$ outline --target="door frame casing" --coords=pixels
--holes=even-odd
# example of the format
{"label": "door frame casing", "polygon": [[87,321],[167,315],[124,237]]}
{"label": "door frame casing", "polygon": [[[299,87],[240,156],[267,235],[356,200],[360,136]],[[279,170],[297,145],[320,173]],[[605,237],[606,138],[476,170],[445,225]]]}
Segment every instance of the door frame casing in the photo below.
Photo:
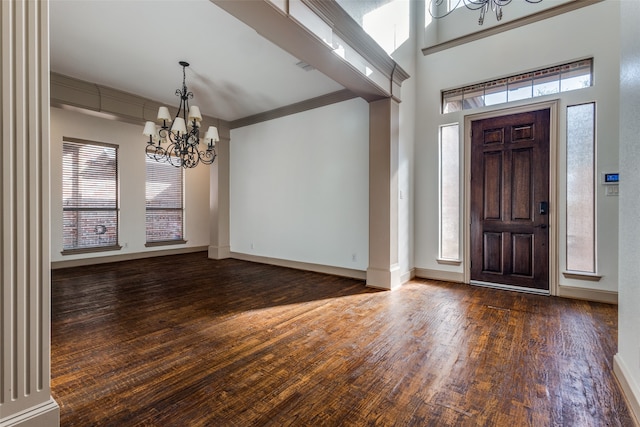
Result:
{"label": "door frame casing", "polygon": [[474,121],[546,109],[550,109],[549,140],[549,199],[550,203],[549,210],[549,289],[550,295],[556,296],[558,292],[558,230],[558,191],[557,187],[558,179],[558,116],[560,99],[549,101],[493,110],[464,116],[464,176],[463,180],[464,194],[464,224],[463,261],[464,283],[470,284],[471,270],[471,235],[470,231],[471,221],[471,205],[470,201],[471,179],[471,123]]}

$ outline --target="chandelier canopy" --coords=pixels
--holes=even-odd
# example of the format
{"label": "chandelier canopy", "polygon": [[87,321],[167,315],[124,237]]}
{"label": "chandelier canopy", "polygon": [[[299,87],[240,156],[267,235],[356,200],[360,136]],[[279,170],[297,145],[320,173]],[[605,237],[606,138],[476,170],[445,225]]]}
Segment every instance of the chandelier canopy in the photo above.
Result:
{"label": "chandelier canopy", "polygon": [[[201,163],[209,165],[213,163],[216,157],[215,144],[219,139],[218,131],[216,127],[210,125],[204,136],[204,141],[201,145],[200,134],[202,116],[198,106],[189,106],[189,99],[193,99],[193,93],[188,91],[186,84],[186,69],[190,64],[184,61],[178,62],[183,68],[183,78],[182,89],[177,89],[175,94],[180,97],[180,102],[176,116],[172,119],[167,107],[161,106],[158,111],[157,120],[163,124],[157,127],[153,121],[147,121],[142,134],[149,137],[145,150],[148,157],[152,158],[157,161],[168,162],[177,167],[192,168]],[[168,124],[173,122],[170,128]]]}
{"label": "chandelier canopy", "polygon": [[[430,13],[433,18],[438,19],[442,18],[448,15],[458,8],[462,2],[467,9],[474,10],[480,10],[480,16],[478,20],[479,25],[483,25],[485,14],[490,10],[495,13],[497,21],[502,20],[502,7],[510,4],[512,0],[457,0],[457,4],[451,0],[431,0],[429,10]],[[524,0],[528,3],[539,3],[543,0]],[[448,4],[449,8],[441,13],[438,13]]]}

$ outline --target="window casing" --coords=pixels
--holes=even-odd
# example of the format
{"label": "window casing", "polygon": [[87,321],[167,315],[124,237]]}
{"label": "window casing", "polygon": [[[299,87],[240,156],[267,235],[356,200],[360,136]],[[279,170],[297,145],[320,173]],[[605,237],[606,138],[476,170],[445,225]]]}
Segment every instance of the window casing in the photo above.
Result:
{"label": "window casing", "polygon": [[106,144],[63,137],[63,148],[63,255],[119,249],[118,240],[118,154],[116,145]]}
{"label": "window casing", "polygon": [[183,192],[183,168],[164,162],[158,162],[148,157],[146,157],[146,246],[185,243],[183,236],[184,219]]}

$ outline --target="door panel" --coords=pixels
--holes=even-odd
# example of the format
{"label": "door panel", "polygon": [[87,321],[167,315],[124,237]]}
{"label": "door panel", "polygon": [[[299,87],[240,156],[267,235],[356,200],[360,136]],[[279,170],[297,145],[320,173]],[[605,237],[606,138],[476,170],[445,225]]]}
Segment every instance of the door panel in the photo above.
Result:
{"label": "door panel", "polygon": [[471,171],[471,280],[545,290],[549,289],[548,213],[541,214],[539,210],[540,203],[549,202],[549,137],[550,109],[504,116],[472,122]]}
{"label": "door panel", "polygon": [[533,211],[532,206],[533,202],[532,197],[532,182],[531,178],[532,170],[532,149],[514,151],[513,156],[512,190],[512,220],[516,221],[520,220],[531,221]]}
{"label": "door panel", "polygon": [[534,250],[533,245],[534,242],[531,234],[512,234],[513,259],[512,263],[513,267],[513,274],[528,277],[533,277],[533,267],[532,262]]}
{"label": "door panel", "polygon": [[484,156],[484,161],[486,165],[484,179],[484,210],[483,214],[485,219],[501,220],[502,209],[501,211],[502,198],[502,194],[500,190],[502,186],[502,156],[499,154],[489,154]]}
{"label": "door panel", "polygon": [[502,257],[503,252],[502,249],[502,233],[495,233],[487,232],[483,234],[484,240],[484,249],[486,256],[483,257],[484,263],[483,270],[487,272],[502,274],[502,264],[503,266]]}

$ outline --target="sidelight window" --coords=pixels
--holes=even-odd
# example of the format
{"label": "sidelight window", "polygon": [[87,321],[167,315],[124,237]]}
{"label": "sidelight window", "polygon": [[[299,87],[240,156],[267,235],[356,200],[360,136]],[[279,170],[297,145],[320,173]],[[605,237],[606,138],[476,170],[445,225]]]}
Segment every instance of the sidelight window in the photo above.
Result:
{"label": "sidelight window", "polygon": [[460,255],[460,193],[459,130],[458,123],[440,126],[440,231],[440,258],[444,260],[460,260]]}
{"label": "sidelight window", "polygon": [[117,146],[64,137],[63,142],[63,254],[69,254],[118,249],[118,217]]}
{"label": "sidelight window", "polygon": [[580,104],[567,107],[567,249],[567,270],[591,273],[595,273],[596,267],[595,231],[595,103]]}

